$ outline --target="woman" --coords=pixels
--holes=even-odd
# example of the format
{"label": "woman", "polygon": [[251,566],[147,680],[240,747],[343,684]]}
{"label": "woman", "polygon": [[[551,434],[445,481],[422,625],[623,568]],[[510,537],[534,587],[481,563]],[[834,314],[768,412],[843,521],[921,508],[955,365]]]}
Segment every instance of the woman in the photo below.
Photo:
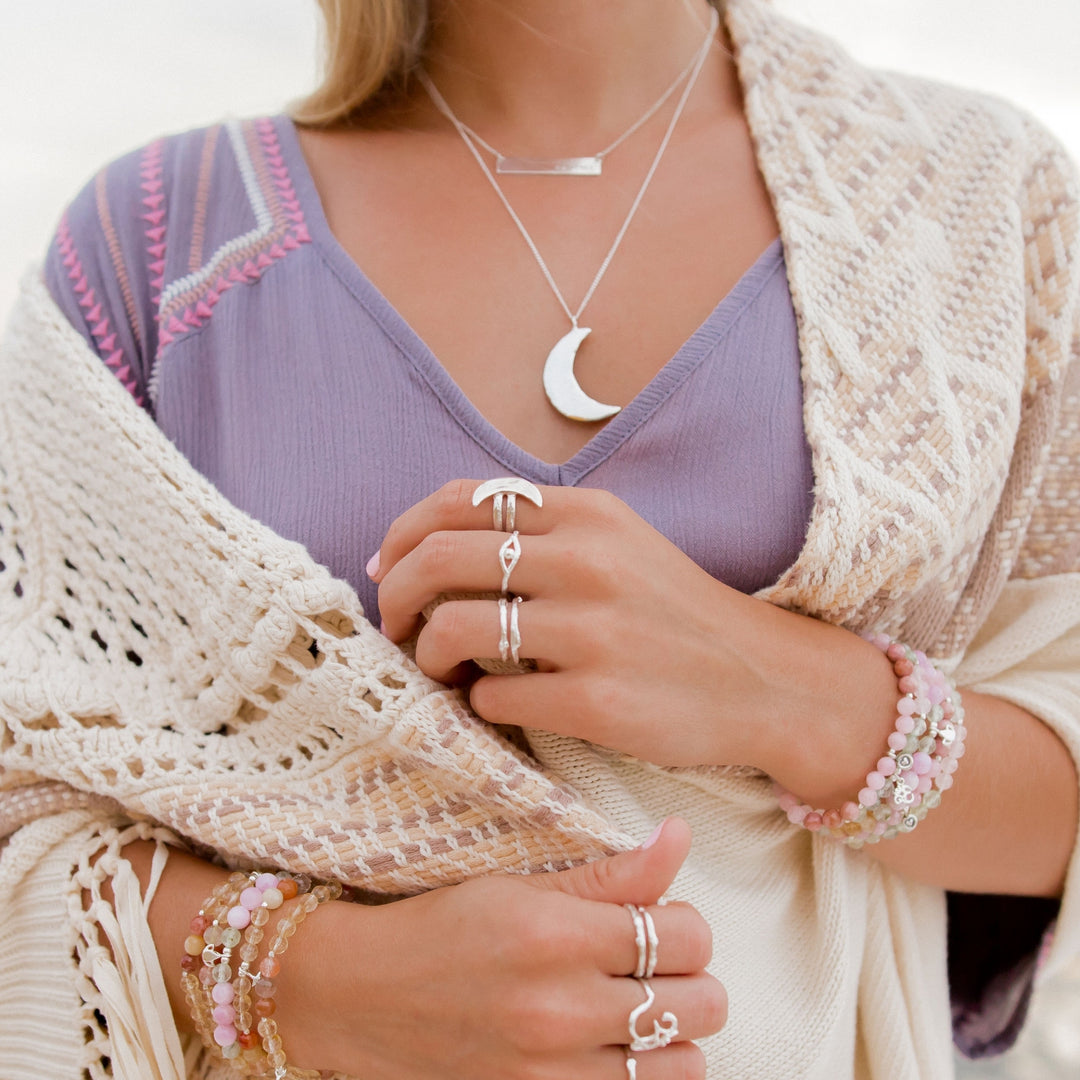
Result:
{"label": "woman", "polygon": [[[1055,145],[1020,116],[969,95],[869,73],[754,0],[729,0],[721,32],[704,3],[458,3],[411,8],[324,4],[332,31],[328,84],[288,119],[235,124],[156,143],[106,171],[68,211],[45,269],[51,296],[134,398],[223,495],[351,582],[392,643],[415,637],[416,664],[433,679],[467,684],[471,708],[488,723],[528,727],[530,753],[624,834],[641,836],[674,811],[692,824],[666,823],[641,848],[544,878],[483,878],[383,907],[331,903],[296,935],[273,1013],[291,1064],[364,1076],[945,1076],[950,1068],[943,890],[1051,900],[1014,907],[1012,945],[1024,959],[1064,895],[1055,952],[1076,951],[1069,882],[1077,815],[1075,482],[1068,356],[1077,352],[1078,253],[1075,182]],[[179,973],[188,923],[224,872],[192,853],[162,854],[176,834],[93,830],[101,806],[80,804],[77,837],[46,860],[21,828],[4,856],[25,912],[76,863],[103,940],[79,946],[92,1071],[177,1067],[160,981],[183,1031],[192,1027]],[[970,745],[953,789],[916,830],[851,852],[831,833],[866,819],[897,717],[899,665],[925,666],[858,636],[874,629],[924,651],[959,678]],[[146,812],[127,782],[84,781],[39,737],[11,719],[5,766],[119,800],[128,815]],[[980,996],[1017,957],[994,956],[957,1003],[968,1045],[994,1043],[1016,1019]],[[235,723],[194,739],[245,739],[277,702],[248,695]],[[511,473],[531,481],[509,521],[506,495],[477,500],[479,479]],[[327,655],[319,636],[288,641],[301,688]],[[471,657],[533,658],[538,671],[474,679]],[[958,956],[996,900],[953,909]],[[157,888],[143,947],[129,867]],[[318,844],[317,819],[267,861],[292,868],[301,841]],[[196,820],[150,814],[196,842],[209,839]],[[262,784],[230,763],[241,802]],[[155,769],[139,761],[139,791],[168,783]],[[189,696],[228,695],[232,670]],[[225,860],[251,865],[250,851],[212,844]],[[192,1041],[191,1075],[216,1068]]]}

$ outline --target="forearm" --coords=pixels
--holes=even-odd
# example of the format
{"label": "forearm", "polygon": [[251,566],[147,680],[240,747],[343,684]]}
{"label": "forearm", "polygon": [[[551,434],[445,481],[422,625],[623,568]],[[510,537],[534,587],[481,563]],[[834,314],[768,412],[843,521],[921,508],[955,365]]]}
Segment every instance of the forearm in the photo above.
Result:
{"label": "forearm", "polygon": [[[1059,896],[1076,837],[1078,784],[1074,759],[1052,729],[1023,709],[1001,699],[962,690],[968,732],[965,755],[942,802],[913,832],[863,848],[864,855],[912,878],[957,891],[1008,893]],[[896,716],[897,684],[889,662],[875,647],[848,632],[785,612],[777,612],[775,631],[783,621],[785,639],[800,647],[777,658],[770,680],[783,678],[784,694],[775,696],[769,727],[782,733],[764,749],[760,764],[786,788],[814,807],[833,807],[854,799],[884,751]],[[780,716],[782,700],[799,720],[794,725]]]}

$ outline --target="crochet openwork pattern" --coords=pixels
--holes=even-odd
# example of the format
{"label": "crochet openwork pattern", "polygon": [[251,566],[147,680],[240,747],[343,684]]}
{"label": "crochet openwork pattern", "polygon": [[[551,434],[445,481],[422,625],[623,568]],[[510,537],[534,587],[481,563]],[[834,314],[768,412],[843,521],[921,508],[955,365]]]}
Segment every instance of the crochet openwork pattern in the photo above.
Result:
{"label": "crochet openwork pattern", "polygon": [[[0,668],[0,785],[10,791],[35,779],[114,799],[128,814],[147,817],[236,861],[272,863],[399,895],[497,870],[527,872],[564,867],[629,844],[581,800],[471,714],[458,694],[431,681],[366,622],[354,593],[290,544],[236,511],[195,473],[59,315],[39,283],[31,282],[4,351],[5,396],[0,408],[0,627],[8,642]],[[73,799],[65,788],[33,786],[5,801],[5,833],[28,813],[25,800]]]}

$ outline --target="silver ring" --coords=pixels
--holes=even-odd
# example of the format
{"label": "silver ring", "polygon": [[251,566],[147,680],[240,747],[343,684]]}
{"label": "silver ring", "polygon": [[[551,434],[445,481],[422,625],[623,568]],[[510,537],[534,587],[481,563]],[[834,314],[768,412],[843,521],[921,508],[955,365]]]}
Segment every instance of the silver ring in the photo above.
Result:
{"label": "silver ring", "polygon": [[636,1060],[632,1055],[629,1047],[624,1047],[626,1058],[626,1067],[628,1080],[637,1080],[637,1072],[636,1074],[637,1064]]}
{"label": "silver ring", "polygon": [[637,960],[632,977],[640,979],[646,976],[647,958],[647,936],[645,923],[643,917],[642,909],[635,905],[626,902],[624,907],[630,914],[634,922],[635,945],[637,950]]}
{"label": "silver ring", "polygon": [[678,1036],[678,1023],[675,1014],[665,1010],[660,1020],[653,1020],[653,1033],[646,1035],[640,1035],[637,1030],[637,1020],[649,1010],[655,1001],[655,993],[647,980],[642,978],[634,978],[646,992],[646,1000],[631,1011],[628,1021],[628,1030],[630,1038],[629,1050],[635,1052],[645,1052],[668,1046]]}
{"label": "silver ring", "polygon": [[520,663],[519,652],[521,641],[518,618],[518,611],[522,600],[522,596],[515,596],[510,606],[509,615],[509,643],[511,660],[516,664]]}
{"label": "silver ring", "polygon": [[538,507],[543,507],[543,498],[539,489],[528,481],[518,477],[506,477],[487,481],[478,486],[472,497],[472,506],[478,506],[486,499],[494,496],[493,509],[493,527],[495,531],[511,532],[515,529],[516,509],[516,496],[521,495]]}
{"label": "silver ring", "polygon": [[502,578],[500,590],[504,598],[508,592],[510,574],[517,564],[521,555],[521,546],[518,531],[513,531],[500,547],[498,554],[500,566],[502,570]]}
{"label": "silver ring", "polygon": [[508,660],[509,650],[508,617],[508,602],[505,596],[498,600],[500,624],[499,655],[500,660],[504,661]]}
{"label": "silver ring", "polygon": [[644,922],[647,939],[647,959],[643,978],[651,979],[655,973],[657,965],[659,941],[654,921],[647,909],[639,906],[639,911]]}

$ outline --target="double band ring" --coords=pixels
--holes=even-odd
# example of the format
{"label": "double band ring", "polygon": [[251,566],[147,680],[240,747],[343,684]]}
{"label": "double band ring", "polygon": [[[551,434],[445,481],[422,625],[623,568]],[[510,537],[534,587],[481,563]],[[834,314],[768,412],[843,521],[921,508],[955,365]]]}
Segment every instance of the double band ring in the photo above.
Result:
{"label": "double band ring", "polygon": [[667,1047],[678,1036],[678,1022],[674,1013],[665,1010],[660,1020],[653,1020],[653,1032],[643,1035],[637,1031],[637,1020],[651,1008],[655,1000],[655,993],[647,979],[634,977],[646,993],[645,1001],[632,1010],[628,1018],[629,1052],[644,1052]]}
{"label": "double band ring", "polygon": [[472,504],[475,508],[488,498],[494,497],[493,508],[493,527],[495,531],[513,532],[515,528],[516,512],[516,499],[519,494],[538,507],[543,507],[543,498],[539,489],[529,481],[516,477],[491,479],[478,486],[472,496]]}
{"label": "double band ring", "polygon": [[504,598],[508,595],[510,574],[517,564],[521,555],[521,546],[518,531],[513,531],[500,547],[498,554],[502,577],[500,590]]}
{"label": "double band ring", "polygon": [[655,973],[657,962],[659,941],[654,922],[650,913],[643,907],[627,903],[623,905],[630,914],[634,922],[635,940],[637,959],[633,977],[640,979],[651,979]]}
{"label": "double band ring", "polygon": [[519,656],[521,641],[518,619],[518,610],[523,598],[517,595],[510,602],[505,595],[498,600],[500,621],[499,660],[506,661],[509,657],[516,664],[520,663]]}

